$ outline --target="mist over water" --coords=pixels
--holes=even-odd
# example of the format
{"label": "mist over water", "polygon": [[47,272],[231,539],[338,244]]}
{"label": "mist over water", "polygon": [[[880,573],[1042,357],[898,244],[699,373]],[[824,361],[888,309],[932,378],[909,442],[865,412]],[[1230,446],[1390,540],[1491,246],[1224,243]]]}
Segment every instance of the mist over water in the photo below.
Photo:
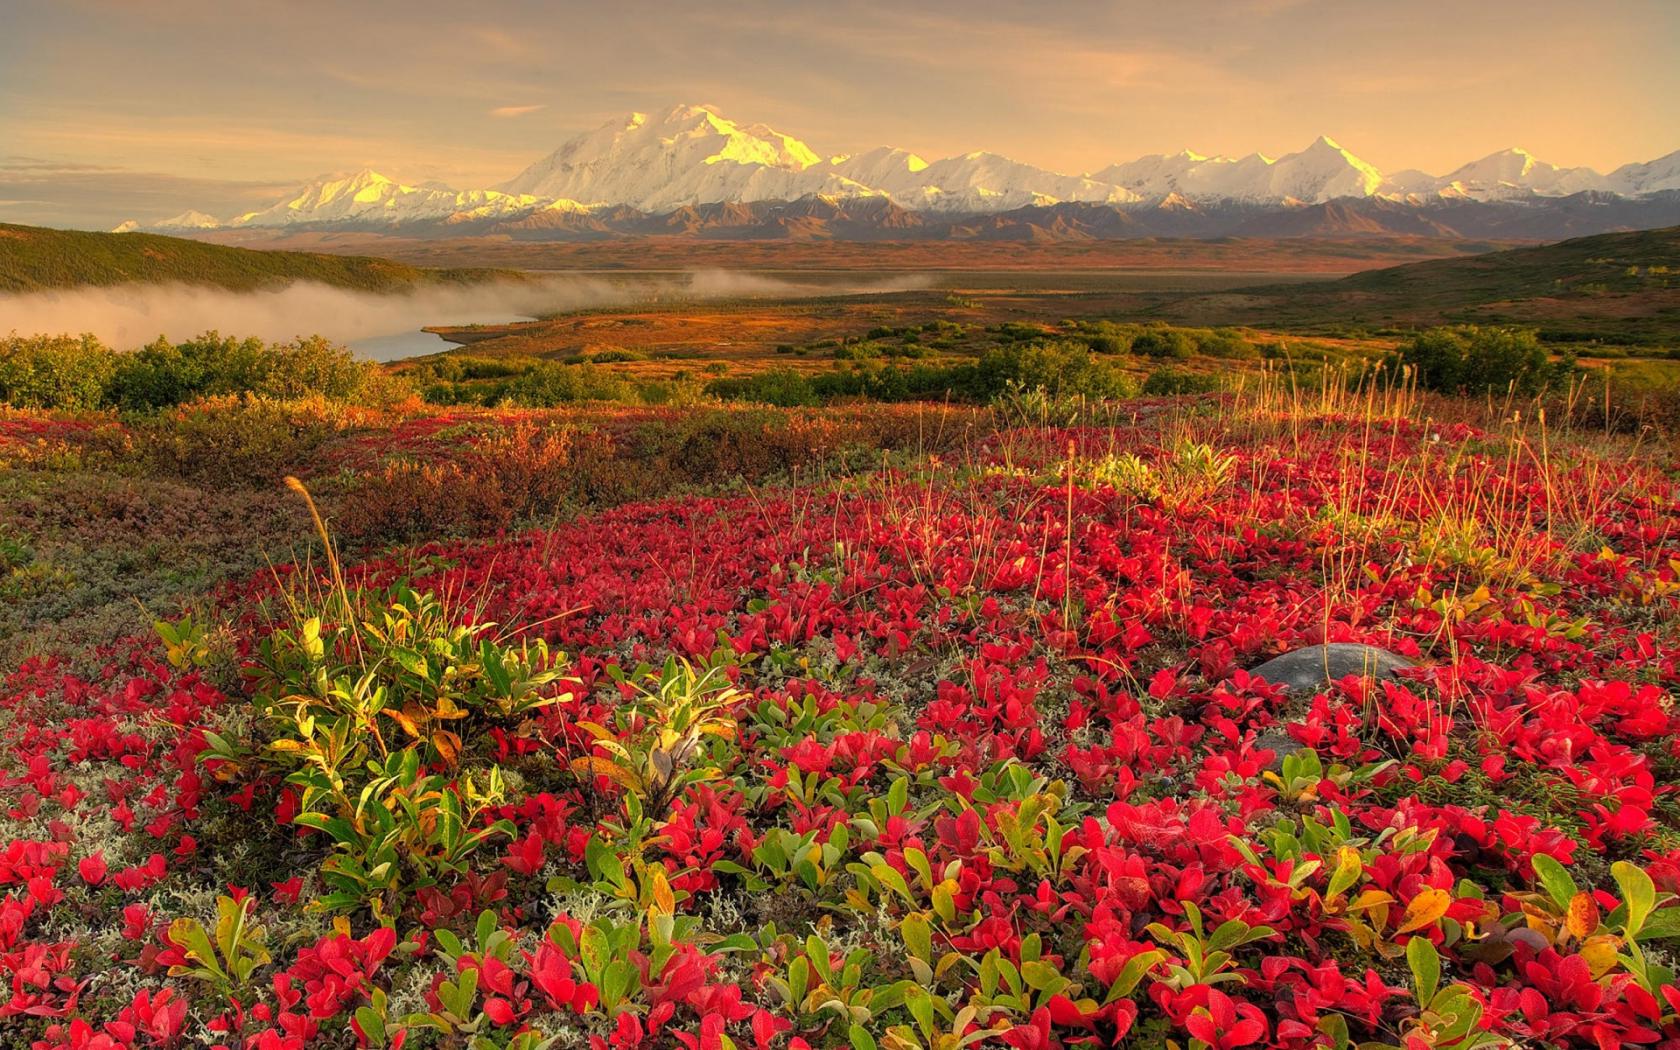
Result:
{"label": "mist over water", "polygon": [[447,343],[419,331],[426,326],[517,321],[562,312],[686,300],[707,301],[736,298],[796,298],[887,293],[930,287],[932,278],[919,274],[867,280],[844,277],[795,281],[755,273],[709,270],[680,274],[614,276],[553,275],[525,282],[425,288],[395,293],[358,292],[304,281],[269,290],[238,292],[193,286],[134,284],[0,295],[0,334],[92,334],[114,348],[133,349],[162,335],[178,341],[215,329],[225,335],[283,341],[316,334],[350,346],[365,356],[385,359],[449,348]]}

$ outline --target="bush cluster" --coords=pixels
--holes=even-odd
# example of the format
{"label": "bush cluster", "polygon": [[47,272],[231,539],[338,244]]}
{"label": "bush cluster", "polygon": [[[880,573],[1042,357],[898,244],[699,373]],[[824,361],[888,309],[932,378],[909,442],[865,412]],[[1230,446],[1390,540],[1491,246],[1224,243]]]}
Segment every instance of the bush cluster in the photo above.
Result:
{"label": "bush cluster", "polygon": [[707,385],[706,392],[724,400],[747,401],[783,407],[815,406],[845,399],[896,401],[937,399],[986,404],[1013,390],[1041,390],[1056,395],[1106,399],[1130,396],[1137,392],[1136,384],[1116,365],[1092,354],[1085,344],[1072,341],[1016,342],[989,349],[975,362],[948,366],[870,367],[812,375],[780,368],[745,376],[716,379]]}
{"label": "bush cluster", "polygon": [[1523,397],[1532,397],[1567,382],[1576,367],[1572,353],[1553,359],[1532,330],[1508,329],[1475,326],[1435,327],[1420,333],[1399,349],[1400,362],[1414,370],[1421,388],[1444,393],[1476,396],[1511,393]]}
{"label": "bush cluster", "polygon": [[316,336],[282,344],[226,337],[212,331],[177,344],[162,337],[133,353],[116,351],[92,336],[11,336],[0,340],[0,402],[24,408],[77,411],[111,408],[134,411],[166,409],[208,397],[251,396],[288,399],[317,396],[335,400],[374,403],[387,402],[404,391],[378,365],[355,360],[347,349]]}
{"label": "bush cluster", "polygon": [[1145,357],[1172,359],[1186,359],[1197,356],[1250,360],[1260,357],[1260,349],[1240,331],[1232,328],[1187,328],[1157,324],[1142,325],[1100,321],[1068,322],[1075,335],[1094,352],[1105,355],[1129,353]]}

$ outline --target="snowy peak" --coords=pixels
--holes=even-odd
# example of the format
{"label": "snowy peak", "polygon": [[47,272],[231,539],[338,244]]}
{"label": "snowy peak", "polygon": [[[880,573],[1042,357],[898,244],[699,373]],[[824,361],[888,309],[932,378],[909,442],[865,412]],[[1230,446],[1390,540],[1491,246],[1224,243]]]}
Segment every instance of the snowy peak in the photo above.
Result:
{"label": "snowy peak", "polygon": [[645,210],[667,210],[696,202],[790,198],[825,192],[852,196],[855,187],[833,172],[806,173],[824,166],[821,157],[802,141],[762,124],[742,125],[726,118],[709,106],[677,105],[655,116],[637,112],[574,138],[497,189],[510,194],[627,205]]}
{"label": "snowy peak", "polygon": [[[1455,199],[1498,201],[1567,196],[1589,191],[1633,197],[1680,189],[1680,153],[1617,169],[1610,177],[1585,168],[1560,168],[1519,149],[1500,150],[1441,177],[1411,169],[1388,176],[1327,135],[1279,158],[1256,152],[1238,158],[1190,151],[1150,155],[1083,176],[1059,173],[982,150],[931,161],[909,150],[887,146],[826,158],[806,143],[767,124],[736,122],[709,105],[678,104],[654,113],[633,112],[576,135],[505,183],[490,189],[457,190],[434,182],[407,184],[370,169],[318,178],[270,207],[232,219],[232,226],[287,226],[312,223],[393,226],[409,223],[453,224],[496,221],[583,222],[617,208],[662,215],[701,205],[747,205],[765,202],[874,200],[909,212],[996,213],[1031,206],[1082,203],[1186,212],[1211,202],[1289,208],[1371,198],[1412,205]],[[151,228],[202,229],[219,224],[201,212],[186,212]]]}
{"label": "snowy peak", "polygon": [[1618,168],[1609,175],[1608,180],[1613,191],[1625,195],[1636,195],[1667,191],[1680,190],[1680,150],[1648,162],[1628,164]]}
{"label": "snowy peak", "polygon": [[1521,148],[1507,148],[1462,166],[1440,180],[1437,191],[1448,195],[1488,200],[1513,198],[1533,195],[1560,196],[1578,192],[1610,189],[1609,179],[1588,168],[1564,168],[1542,161]]}
{"label": "snowy peak", "polygon": [[[368,168],[351,174],[325,176],[314,181],[269,208],[239,216],[229,226],[281,226],[326,222],[398,225],[407,222],[449,220],[519,214],[546,203],[534,197],[505,194],[491,190],[456,191],[403,184]],[[173,219],[159,225],[186,225]]]}
{"label": "snowy peak", "polygon": [[1380,172],[1329,138],[1321,136],[1303,150],[1274,159],[1258,152],[1241,158],[1204,155],[1187,149],[1172,155],[1151,155],[1095,173],[1092,178],[1113,183],[1145,198],[1221,199],[1317,203],[1344,196],[1364,197],[1373,195],[1384,180]]}
{"label": "snowy peak", "polygon": [[1384,179],[1380,172],[1326,136],[1321,136],[1303,150],[1280,158],[1271,164],[1264,196],[1274,199],[1292,200],[1308,203],[1320,203],[1342,197],[1368,197],[1374,195]]}
{"label": "snowy peak", "polygon": [[1000,211],[1029,205],[1068,202],[1130,203],[1139,199],[1136,194],[1115,185],[1080,176],[1067,176],[1025,164],[995,153],[975,152],[928,163],[901,182],[882,184],[882,191],[906,207],[953,211]]}
{"label": "snowy peak", "polygon": [[199,229],[211,229],[219,227],[221,223],[216,218],[201,211],[191,209],[164,220],[157,224],[161,228],[178,230]]}

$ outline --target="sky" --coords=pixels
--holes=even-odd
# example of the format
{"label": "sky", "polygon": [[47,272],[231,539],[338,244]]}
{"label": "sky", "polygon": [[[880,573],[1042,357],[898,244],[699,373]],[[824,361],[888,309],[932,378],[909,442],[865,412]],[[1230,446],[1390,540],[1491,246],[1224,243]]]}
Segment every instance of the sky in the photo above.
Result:
{"label": "sky", "polygon": [[130,217],[150,221],[193,207],[221,216],[274,202],[288,189],[324,173],[371,167],[401,180],[477,188],[502,182],[573,135],[634,111],[705,102],[742,123],[765,122],[830,155],[895,144],[934,158],[983,148],[1056,170],[1082,173],[1152,152],[1290,153],[1324,133],[1385,172],[1417,167],[1438,175],[1495,150],[1518,145],[1553,163],[1609,169],[1680,149],[1680,0],[1171,0],[823,0],[544,2],[540,0],[356,0],[0,0],[0,220],[100,228]]}

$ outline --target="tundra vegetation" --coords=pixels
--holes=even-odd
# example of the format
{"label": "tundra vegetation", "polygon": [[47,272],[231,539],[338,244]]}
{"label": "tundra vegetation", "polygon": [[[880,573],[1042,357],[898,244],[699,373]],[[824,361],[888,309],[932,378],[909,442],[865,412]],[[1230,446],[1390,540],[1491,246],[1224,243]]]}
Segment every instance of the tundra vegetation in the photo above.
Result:
{"label": "tundra vegetation", "polygon": [[[277,347],[214,335],[118,355],[90,339],[11,338],[0,348],[0,873],[0,1046],[44,1048],[243,1047],[698,1048],[1429,1047],[1673,1045],[1680,1042],[1680,804],[1680,475],[1660,417],[1611,401],[1532,336],[1484,328],[1427,330],[1372,355],[1306,354],[1259,332],[1081,323],[873,332],[828,348],[823,369],[647,382],[609,369],[634,363],[443,358],[385,371],[314,340]],[[1248,673],[1277,654],[1335,641],[1376,644],[1414,665],[1381,682],[1352,677],[1294,692]]]}

